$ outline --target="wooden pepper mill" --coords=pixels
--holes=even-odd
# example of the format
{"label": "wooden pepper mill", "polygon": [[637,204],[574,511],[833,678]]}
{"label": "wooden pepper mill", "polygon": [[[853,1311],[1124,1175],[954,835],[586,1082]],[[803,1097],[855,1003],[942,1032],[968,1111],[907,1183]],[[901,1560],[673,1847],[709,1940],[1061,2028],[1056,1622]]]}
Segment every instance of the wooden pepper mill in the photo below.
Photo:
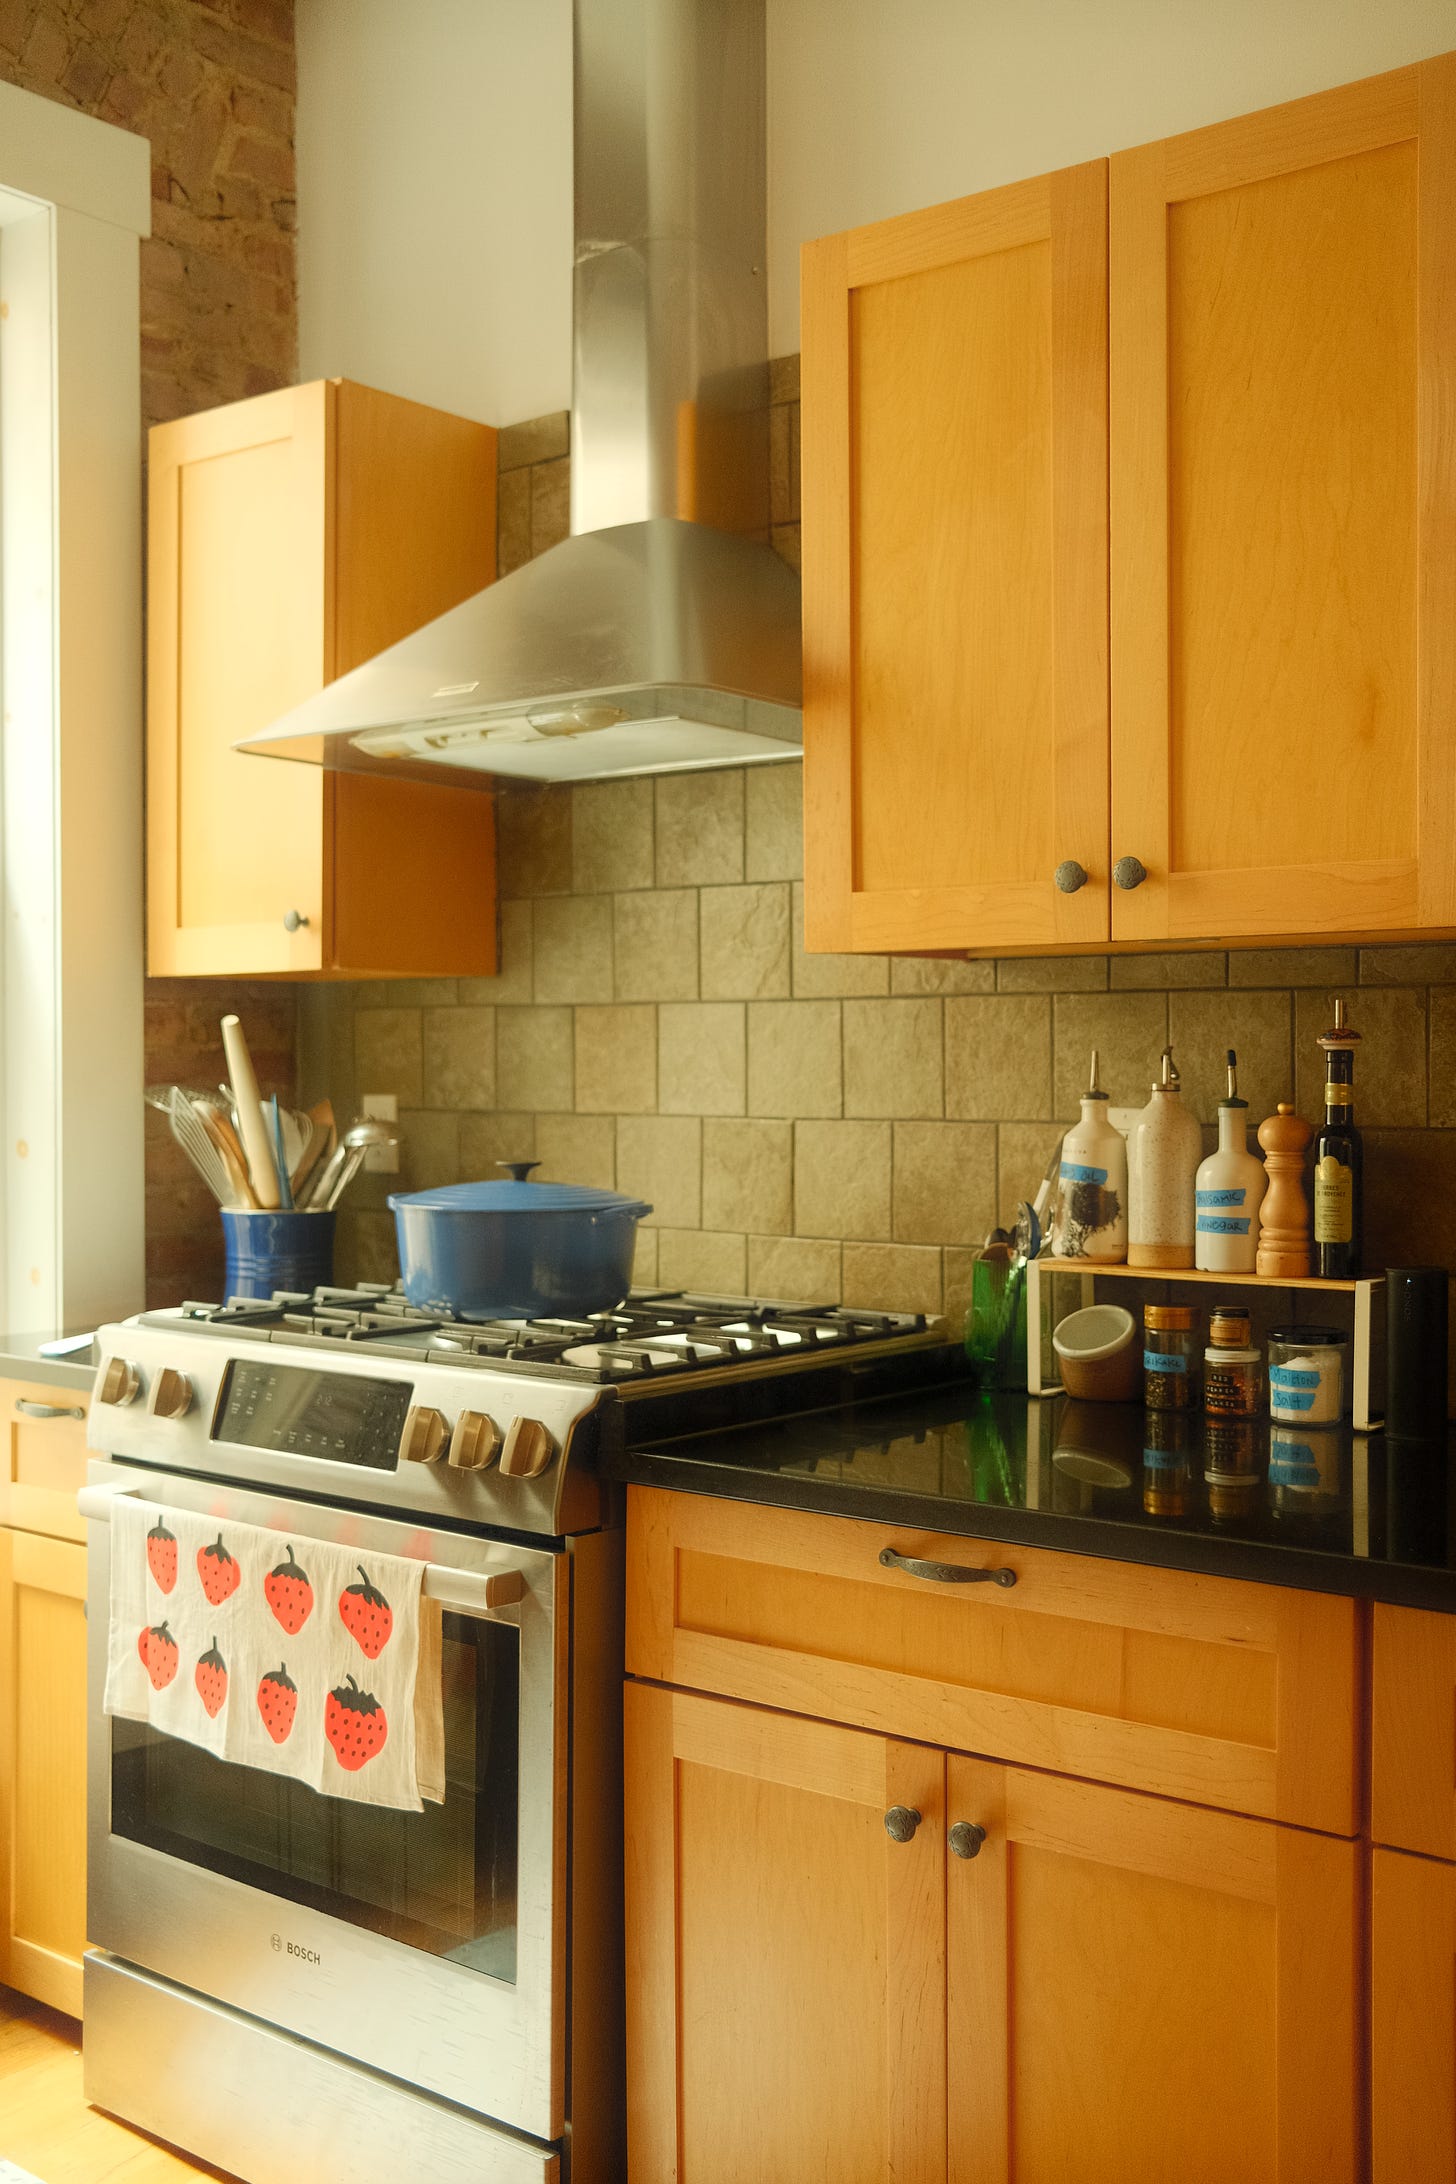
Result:
{"label": "wooden pepper mill", "polygon": [[1255,1269],[1260,1276],[1289,1279],[1309,1276],[1312,1264],[1310,1205],[1304,1187],[1305,1158],[1315,1130],[1287,1103],[1279,1103],[1276,1113],[1261,1124],[1256,1135],[1266,1157],[1268,1187],[1260,1208],[1260,1235]]}

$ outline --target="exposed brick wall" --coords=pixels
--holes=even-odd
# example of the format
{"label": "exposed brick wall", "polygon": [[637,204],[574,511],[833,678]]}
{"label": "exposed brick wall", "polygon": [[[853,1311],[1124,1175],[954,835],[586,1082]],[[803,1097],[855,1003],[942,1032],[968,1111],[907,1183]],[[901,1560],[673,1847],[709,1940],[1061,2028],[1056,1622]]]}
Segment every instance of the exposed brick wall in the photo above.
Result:
{"label": "exposed brick wall", "polygon": [[[147,137],[152,147],[153,233],[141,248],[142,413],[144,427],[288,384],[296,379],[293,0],[0,0],[0,78]],[[292,1094],[297,1007],[291,987],[151,979],[146,988],[146,1071],[149,1080],[215,1084],[223,1068],[217,1027],[222,1014],[235,1009],[249,1030],[264,1090]],[[149,1305],[221,1293],[221,1231],[210,1195],[172,1143],[161,1117],[149,1111],[147,1127],[147,1284]]]}

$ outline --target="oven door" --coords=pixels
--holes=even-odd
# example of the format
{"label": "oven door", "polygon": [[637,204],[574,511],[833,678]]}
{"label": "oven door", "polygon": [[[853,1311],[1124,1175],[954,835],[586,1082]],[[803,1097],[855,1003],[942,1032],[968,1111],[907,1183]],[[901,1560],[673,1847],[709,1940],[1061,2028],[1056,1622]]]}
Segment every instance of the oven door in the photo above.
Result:
{"label": "oven door", "polygon": [[[89,1494],[88,1932],[92,1945],[265,2022],[548,2141],[563,2132],[567,1557],[180,1476],[94,1462],[92,1484],[227,1520],[427,1561],[426,1593],[442,1607],[447,1797],[417,1815],[331,1799],[291,1780],[228,1762],[158,1731],[104,1714],[111,1541],[105,1494]],[[522,1596],[510,1605],[487,1608],[485,1579],[518,1573]]]}

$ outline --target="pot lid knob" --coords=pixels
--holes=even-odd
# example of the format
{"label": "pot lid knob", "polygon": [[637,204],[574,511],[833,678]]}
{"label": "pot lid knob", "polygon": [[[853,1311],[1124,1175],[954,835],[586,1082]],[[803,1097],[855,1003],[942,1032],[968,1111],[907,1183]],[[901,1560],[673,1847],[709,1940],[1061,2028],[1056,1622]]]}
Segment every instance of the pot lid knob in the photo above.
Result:
{"label": "pot lid knob", "polygon": [[531,1171],[541,1163],[535,1160],[504,1160],[495,1162],[496,1166],[507,1171],[512,1180],[519,1182],[527,1181]]}

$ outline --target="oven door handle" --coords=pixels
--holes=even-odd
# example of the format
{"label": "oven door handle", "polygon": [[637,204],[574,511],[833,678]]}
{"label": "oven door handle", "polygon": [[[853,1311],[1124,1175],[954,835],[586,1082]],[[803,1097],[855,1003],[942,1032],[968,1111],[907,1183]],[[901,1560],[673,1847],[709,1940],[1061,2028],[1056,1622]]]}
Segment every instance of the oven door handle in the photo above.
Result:
{"label": "oven door handle", "polygon": [[[528,1592],[524,1575],[518,1568],[481,1574],[426,1562],[423,1573],[422,1594],[444,1609],[468,1615],[518,1620],[505,1612],[518,1607]],[[120,1498],[139,1498],[141,1490],[135,1486],[108,1481],[80,1488],[77,1495],[78,1512],[88,1520],[109,1522],[113,1503]]]}

